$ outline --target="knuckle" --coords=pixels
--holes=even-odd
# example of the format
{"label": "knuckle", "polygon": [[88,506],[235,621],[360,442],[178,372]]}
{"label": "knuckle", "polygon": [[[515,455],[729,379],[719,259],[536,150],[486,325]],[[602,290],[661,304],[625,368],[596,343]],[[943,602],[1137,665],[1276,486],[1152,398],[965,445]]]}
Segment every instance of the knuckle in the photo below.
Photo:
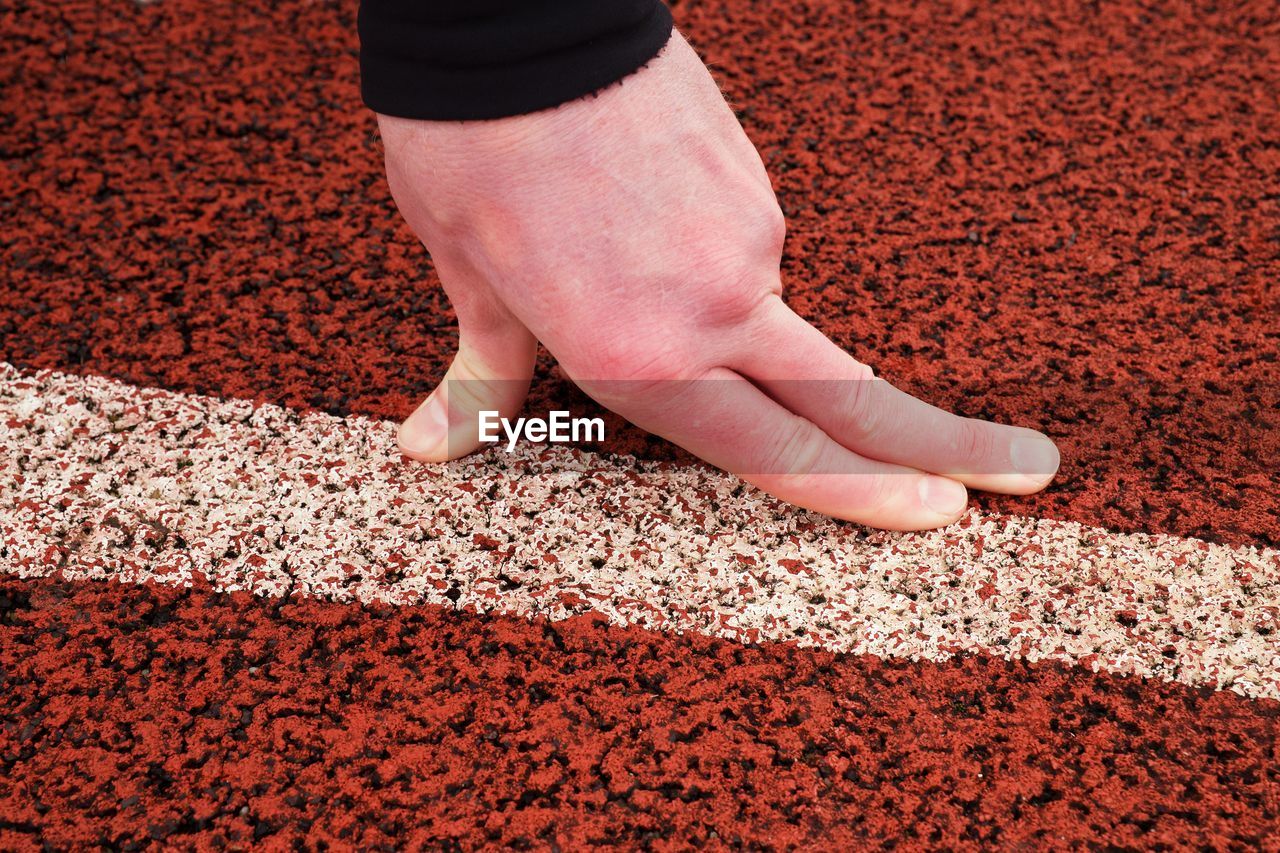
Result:
{"label": "knuckle", "polygon": [[782,211],[772,199],[768,204],[750,206],[727,242],[701,237],[689,255],[694,260],[692,268],[697,270],[699,296],[697,302],[697,319],[705,325],[722,328],[738,326],[754,318],[767,297],[780,295],[782,289],[779,266],[786,228]]}
{"label": "knuckle", "polygon": [[626,344],[619,344],[614,343],[599,351],[597,360],[602,378],[624,380],[634,382],[655,382],[678,378],[680,371],[678,360],[669,352],[665,350],[654,352]]}
{"label": "knuckle", "polygon": [[758,285],[749,281],[749,274],[739,270],[728,274],[716,283],[708,286],[704,294],[699,318],[704,324],[713,328],[731,328],[741,326],[754,318],[760,310],[767,297],[775,295],[766,281]]}
{"label": "knuckle", "polygon": [[778,433],[766,451],[762,460],[763,470],[759,473],[785,476],[794,483],[816,474],[826,441],[824,434],[810,423],[797,417],[790,420]]}
{"label": "knuckle", "polygon": [[476,335],[482,336],[505,333],[520,328],[520,323],[505,306],[487,292],[470,287],[460,287],[457,282],[464,277],[454,274],[454,264],[437,262],[437,267],[443,277],[448,275],[452,283],[444,288],[455,310],[461,336]]}
{"label": "knuckle", "polygon": [[561,361],[566,371],[583,390],[607,408],[615,409],[628,403],[645,399],[664,389],[669,390],[689,372],[690,366],[678,353],[668,348],[654,349],[643,341],[643,336],[630,337],[596,337],[573,358]]}
{"label": "knuckle", "polygon": [[859,363],[851,377],[840,382],[841,388],[834,396],[838,407],[837,420],[840,434],[856,441],[866,441],[874,438],[880,429],[881,412],[876,403],[876,379],[870,367]]}
{"label": "knuckle", "polygon": [[475,412],[493,405],[496,399],[501,399],[502,381],[491,376],[490,372],[484,369],[477,363],[473,354],[463,347],[455,356],[445,379],[445,397],[450,407],[465,412]]}
{"label": "knuckle", "polygon": [[756,214],[757,220],[755,224],[755,238],[761,246],[767,248],[773,254],[780,255],[786,236],[786,222],[783,212],[775,199],[770,199],[769,203],[758,207]]}
{"label": "knuckle", "polygon": [[951,447],[957,458],[970,461],[986,459],[993,455],[994,443],[990,430],[986,425],[968,418],[959,418],[952,435]]}
{"label": "knuckle", "polygon": [[888,477],[877,474],[857,474],[847,478],[848,482],[843,489],[843,494],[850,505],[864,511],[876,510],[891,504],[891,485]]}

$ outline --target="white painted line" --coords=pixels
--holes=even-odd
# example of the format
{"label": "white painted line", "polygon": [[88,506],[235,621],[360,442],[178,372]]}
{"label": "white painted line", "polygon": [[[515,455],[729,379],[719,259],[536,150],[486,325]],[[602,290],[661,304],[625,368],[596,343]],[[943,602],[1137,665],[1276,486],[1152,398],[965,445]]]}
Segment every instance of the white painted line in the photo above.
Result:
{"label": "white painted line", "polygon": [[967,651],[1066,661],[1082,666],[1231,689],[1248,696],[1280,698],[1280,551],[1163,536],[1114,533],[1073,523],[971,513],[949,529],[923,534],[878,533],[792,510],[718,472],[552,448],[496,451],[436,468],[405,463],[394,449],[394,425],[361,418],[342,419],[46,372],[29,376],[0,363],[0,570],[19,574],[183,583],[199,572],[220,589],[405,603],[430,602],[561,618],[587,610],[658,630],[689,630],[749,641],[787,640],[855,653],[938,660]]}

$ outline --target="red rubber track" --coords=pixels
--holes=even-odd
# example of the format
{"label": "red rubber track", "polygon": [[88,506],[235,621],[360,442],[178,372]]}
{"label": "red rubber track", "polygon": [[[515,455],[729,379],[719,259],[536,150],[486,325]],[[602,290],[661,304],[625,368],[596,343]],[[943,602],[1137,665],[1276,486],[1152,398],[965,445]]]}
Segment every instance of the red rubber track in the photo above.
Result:
{"label": "red rubber track", "polygon": [[[571,847],[606,838],[680,848],[704,843],[843,846],[864,839],[915,846],[1269,846],[1280,821],[1276,703],[1073,670],[969,658],[947,665],[892,662],[606,627],[585,618],[554,625],[423,607],[384,611],[308,600],[268,601],[195,590],[4,578],[0,597],[0,847],[233,843],[306,840],[365,846],[434,841]],[[1065,449],[1061,483],[1035,499],[985,499],[988,508],[1114,527],[1277,545],[1276,419],[1280,291],[1280,13],[1268,2],[1200,10],[1190,5],[834,3],[676,4],[678,23],[708,58],[769,165],[792,226],[785,268],[792,305],[891,379],[948,407],[1045,428]],[[443,372],[456,338],[424,255],[386,197],[374,124],[357,100],[353,2],[282,2],[265,9],[177,0],[148,4],[0,0],[0,169],[0,360],[110,376],[142,384],[392,418],[403,415]],[[579,398],[545,366],[534,405]],[[656,455],[671,449],[628,432],[621,447]]]}
{"label": "red rubber track", "polygon": [[[1221,6],[1062,3],[1006,5],[871,2],[852,6],[835,1],[788,4],[678,3],[677,21],[707,57],[774,175],[791,227],[785,271],[792,305],[889,379],[957,411],[1038,426],[1060,440],[1065,460],[1059,484],[1039,498],[986,499],[988,508],[1125,529],[1190,534],[1232,543],[1278,541],[1280,430],[1280,181],[1280,11],[1269,1]],[[353,2],[283,2],[264,8],[174,0],[150,4],[0,0],[6,59],[0,71],[0,142],[5,188],[0,215],[0,266],[13,281],[0,308],[0,357],[21,366],[87,371],[151,385],[388,417],[402,417],[442,374],[457,338],[426,258],[388,200],[373,118],[358,102]],[[534,404],[578,398],[564,383],[543,377]],[[650,453],[672,452],[631,432],[618,447]]]}
{"label": "red rubber track", "polygon": [[0,761],[12,792],[0,798],[0,848],[21,847],[37,828],[53,847],[122,846],[131,841],[200,847],[268,840],[281,850],[300,842],[372,849],[491,845],[569,849],[610,841],[661,848],[812,845],[837,850],[864,843],[1026,849],[1068,845],[1272,847],[1280,800],[1280,704],[1062,668],[971,658],[945,665],[893,662],[609,627],[597,617],[551,623],[416,607],[382,610],[305,600],[285,602],[168,587],[0,579]]}

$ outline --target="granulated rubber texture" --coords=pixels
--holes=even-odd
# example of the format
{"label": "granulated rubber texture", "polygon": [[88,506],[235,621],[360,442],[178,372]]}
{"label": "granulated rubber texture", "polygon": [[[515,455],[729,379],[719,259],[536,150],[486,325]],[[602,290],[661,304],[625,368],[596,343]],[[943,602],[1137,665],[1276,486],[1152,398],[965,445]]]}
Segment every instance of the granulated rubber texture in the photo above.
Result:
{"label": "granulated rubber texture", "polygon": [[[313,600],[4,576],[0,592],[0,847],[320,845],[375,847],[483,844],[571,849],[608,839],[657,848],[737,846],[1156,847],[1273,848],[1280,807],[1276,702],[1067,668],[970,657],[946,664],[900,662],[608,627],[586,616],[555,624],[421,606],[385,610]],[[947,408],[1042,428],[1059,440],[1065,461],[1058,483],[1036,498],[980,498],[984,508],[1114,528],[1275,545],[1280,252],[1280,12],[1262,1],[1215,9],[1074,3],[984,5],[818,1],[789,4],[676,3],[676,23],[705,55],[767,163],[791,225],[784,270],[791,305],[886,377]],[[0,0],[0,269],[0,360],[197,392],[386,418],[403,417],[445,371],[457,329],[425,255],[389,201],[373,117],[359,105],[353,2],[284,0],[265,8],[171,0],[142,4]],[[530,408],[588,404],[544,361]],[[684,460],[682,455],[615,422],[617,449]]]}
{"label": "granulated rubber texture", "polygon": [[400,849],[442,845],[575,849],[607,842],[667,849],[818,845],[824,850],[894,842],[909,847],[1042,849],[1090,842],[1123,847],[1264,847],[1273,843],[1280,793],[1276,769],[1280,705],[1231,694],[974,657],[944,665],[886,661],[609,627],[598,616],[553,623],[415,607],[391,609],[211,593],[207,589],[0,579],[0,764],[9,792],[0,797],[0,848],[22,848],[38,833],[53,847],[246,844]]}
{"label": "granulated rubber texture", "polygon": [[[1063,2],[992,6],[870,2],[853,7],[833,1],[798,4],[677,3],[676,22],[705,55],[767,163],[790,223],[785,272],[791,305],[884,376],[946,408],[1042,428],[1060,441],[1065,461],[1057,485],[1037,498],[985,498],[985,508],[1123,528],[1276,544],[1280,306],[1280,12],[1265,1],[1212,9]],[[353,2],[283,2],[266,9],[176,0],[145,4],[6,0],[0,11],[8,58],[0,71],[0,146],[6,189],[0,215],[0,262],[12,282],[0,311],[0,357],[18,365],[93,372],[144,384],[393,418],[404,416],[441,376],[456,343],[455,326],[426,256],[388,199],[373,116],[359,104]],[[531,406],[586,402],[545,368]],[[617,448],[671,456],[672,448],[633,432],[618,433]]]}

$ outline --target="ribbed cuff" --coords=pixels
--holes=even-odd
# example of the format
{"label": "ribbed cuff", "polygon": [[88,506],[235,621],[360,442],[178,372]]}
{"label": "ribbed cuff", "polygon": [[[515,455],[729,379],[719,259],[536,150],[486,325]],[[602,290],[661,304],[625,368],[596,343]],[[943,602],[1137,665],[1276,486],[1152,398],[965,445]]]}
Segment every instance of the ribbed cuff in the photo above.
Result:
{"label": "ribbed cuff", "polygon": [[425,0],[362,0],[359,13],[361,88],[365,105],[380,113],[414,119],[467,120],[499,118],[547,108],[592,93],[628,75],[649,61],[667,43],[672,31],[672,15],[660,0],[541,0],[537,2],[429,2]]}

